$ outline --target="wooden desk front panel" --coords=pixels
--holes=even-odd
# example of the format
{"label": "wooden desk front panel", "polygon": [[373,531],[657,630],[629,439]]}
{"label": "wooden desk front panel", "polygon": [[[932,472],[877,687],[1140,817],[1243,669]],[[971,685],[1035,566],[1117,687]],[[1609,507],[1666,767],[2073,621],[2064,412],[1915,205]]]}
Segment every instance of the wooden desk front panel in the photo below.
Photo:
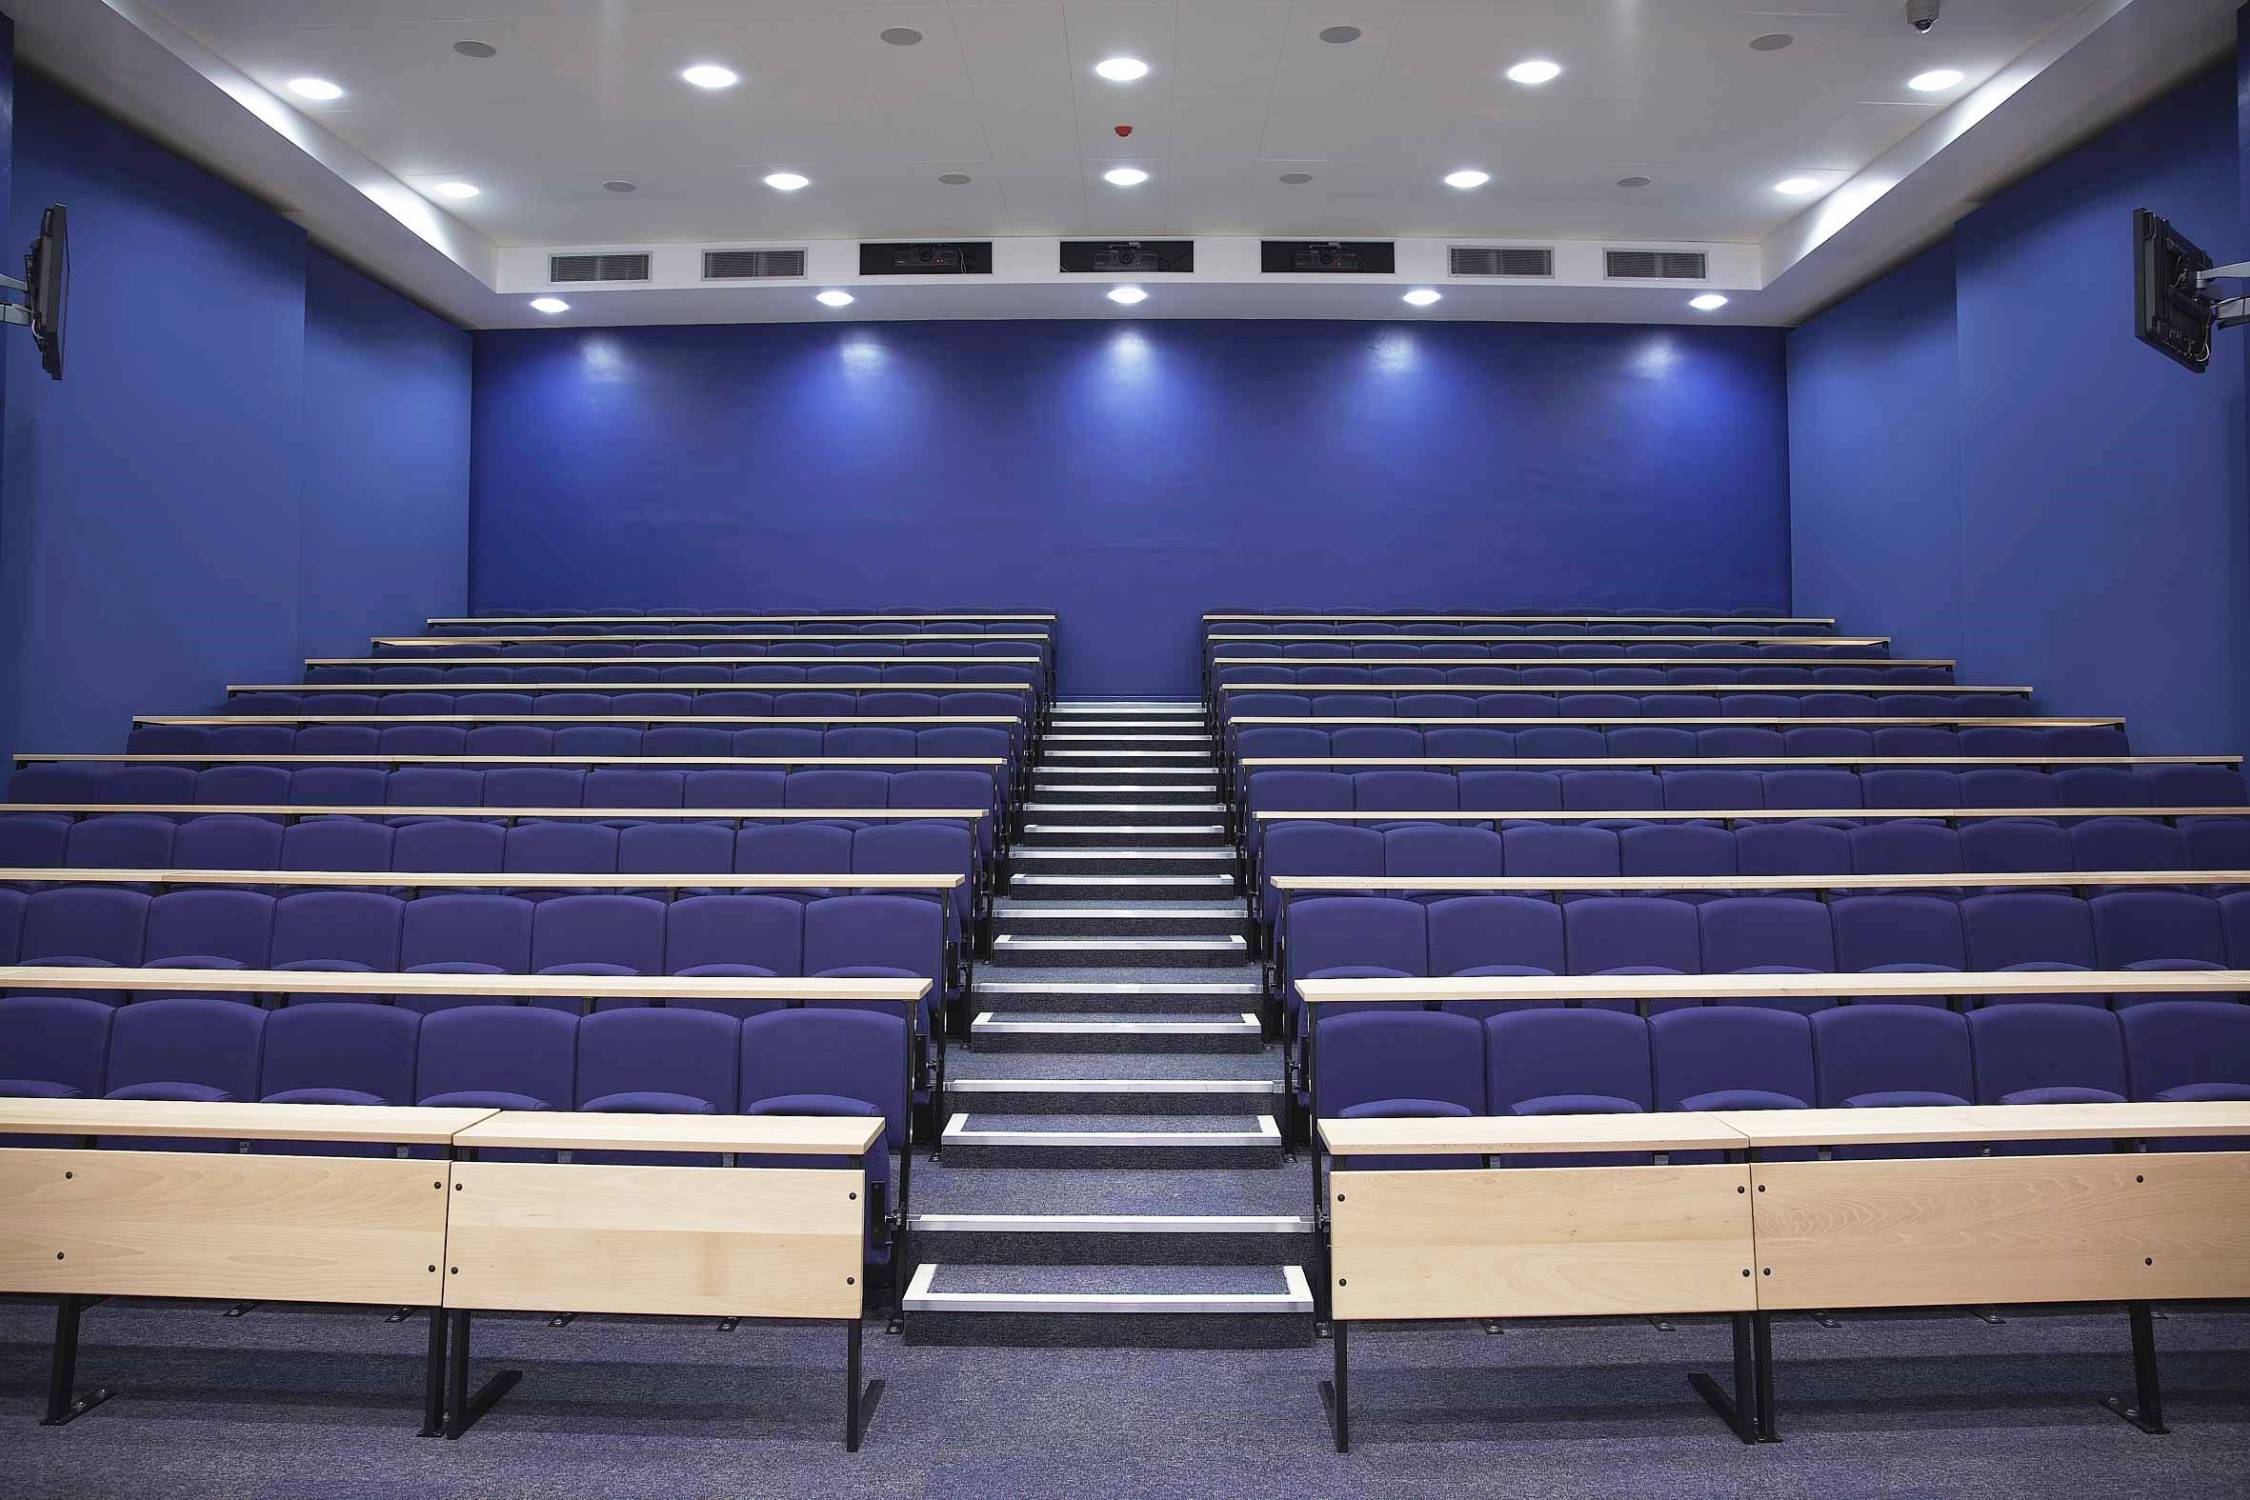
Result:
{"label": "wooden desk front panel", "polygon": [[75,1149],[0,1150],[0,1288],[15,1292],[427,1305],[438,1303],[446,1230],[449,1163],[394,1159]]}
{"label": "wooden desk front panel", "polygon": [[2228,1151],[1753,1164],[1758,1303],[1767,1309],[2250,1297],[2250,1152]]}
{"label": "wooden desk front panel", "polygon": [[447,1307],[686,1315],[841,1319],[861,1315],[867,1183],[861,1170],[456,1162],[443,1298]]}
{"label": "wooden desk front panel", "polygon": [[1751,1310],[1756,1294],[1746,1165],[1333,1172],[1330,1181],[1334,1314],[1342,1319],[1594,1316]]}

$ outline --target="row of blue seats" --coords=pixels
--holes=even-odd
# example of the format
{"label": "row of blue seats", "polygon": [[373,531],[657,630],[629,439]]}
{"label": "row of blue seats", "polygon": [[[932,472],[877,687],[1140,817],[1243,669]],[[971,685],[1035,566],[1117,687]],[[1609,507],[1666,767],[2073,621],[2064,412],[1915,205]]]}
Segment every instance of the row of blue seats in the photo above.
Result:
{"label": "row of blue seats", "polygon": [[[1958,1014],[1913,1007],[1868,1005],[1804,1016],[1742,1008],[1688,1010],[1648,1018],[1581,1010],[1510,1012],[1484,1018],[1418,1011],[1365,1012],[1323,1018],[1317,1029],[1312,1107],[1320,1118],[1429,1118],[1743,1110],[2152,1101],[2250,1101],[2250,1007],[2190,1002],[2153,1003],[2116,1015],[2086,1008],[2033,1004]],[[1427,1157],[1351,1161],[1356,1169],[1474,1165],[1474,1161]],[[1836,1155],[1974,1154],[1975,1146],[1909,1152],[1897,1147],[1841,1147]],[[2032,1150],[2085,1151],[2086,1142],[2062,1142]]]}
{"label": "row of blue seats", "polygon": [[717,767],[705,769],[557,766],[480,767],[407,765],[397,769],[352,765],[299,767],[228,765],[196,769],[177,765],[56,760],[23,765],[8,782],[9,801],[74,806],[99,804],[399,807],[780,808],[989,809],[998,805],[1004,782],[991,771],[975,767],[936,766],[924,769]]}
{"label": "row of blue seats", "polygon": [[805,634],[838,636],[963,635],[1053,635],[1050,622],[998,620],[878,620],[765,618],[672,620],[642,617],[607,621],[596,618],[560,616],[542,620],[494,620],[478,623],[441,622],[427,626],[427,635],[464,637],[554,634],[648,634],[706,636],[745,633],[790,635]]}
{"label": "row of blue seats", "polygon": [[[891,1158],[904,1152],[908,1134],[906,1025],[899,1016],[872,1009],[781,1009],[744,1018],[683,1010],[614,1011],[581,1017],[511,1007],[475,1006],[427,1016],[377,1005],[306,1006],[271,1012],[186,996],[116,1010],[72,997],[0,998],[0,1097],[450,1107],[602,1113],[805,1115],[883,1119],[884,1132],[862,1161],[871,1189],[870,1224],[883,1226],[892,1183]],[[252,1148],[324,1155],[392,1156],[397,1148],[379,1145],[252,1143]],[[578,1153],[579,1160],[689,1164],[716,1158],[642,1153]],[[120,1140],[109,1144],[226,1151],[236,1143]],[[870,1259],[883,1260],[893,1245],[879,1229]],[[789,1157],[755,1165],[825,1165],[817,1158]]]}
{"label": "row of blue seats", "polygon": [[1556,724],[1511,729],[1470,723],[1431,728],[1377,724],[1339,726],[1238,724],[1231,729],[1232,758],[1330,757],[1342,759],[1419,758],[1663,758],[1938,756],[2125,756],[2131,748],[2123,727],[2115,725],[2006,725],[1954,728],[1938,724],[1871,727],[1864,723],[1780,728],[1746,724],[1701,729],[1639,724],[1602,727]]}
{"label": "row of blue seats", "polygon": [[[1841,895],[1831,901],[1753,894],[1695,903],[1664,896],[1599,896],[1559,903],[1522,895],[1457,895],[1429,902],[1374,895],[1307,896],[1292,901],[1282,919],[1281,969],[1292,1013],[1300,1003],[1295,984],[1304,979],[1425,976],[2009,971],[2019,969],[2161,970],[2250,968],[2250,891],[2214,896],[2164,889],[2131,889],[2087,898],[2055,891]],[[1852,994],[1846,980],[1836,997],[1733,1002],[1802,1011],[1826,1010]],[[1589,1008],[1633,1011],[1633,1001],[1586,1001]],[[1653,1009],[1700,1008],[1701,1001],[1655,1001]],[[2106,997],[2092,994],[2079,1002],[2101,1006]]]}
{"label": "row of blue seats", "polygon": [[1582,824],[1516,823],[1500,828],[1445,823],[1345,824],[1291,820],[1268,828],[1254,873],[1259,928],[1268,933],[1281,905],[1272,880],[1289,877],[1387,878],[1476,877],[1636,878],[2112,871],[2250,870],[2250,817],[2192,817],[2174,826],[2156,818],[2091,818],[2070,825],[2028,817],[1981,820],[1956,828],[1932,821],[1899,818],[1854,825],[1828,820],[1752,822],[1733,828],[1697,823]]}
{"label": "row of blue seats", "polygon": [[1254,816],[1259,812],[1397,812],[1403,820],[1418,812],[1595,812],[1834,809],[2240,807],[2250,800],[2250,785],[2233,764],[2166,763],[2145,765],[1999,766],[1964,768],[1930,766],[1608,769],[1427,768],[1344,772],[1297,768],[1249,769],[1238,790],[1245,840],[1254,856],[1268,827]]}
{"label": "row of blue seats", "polygon": [[1036,709],[1015,691],[942,693],[891,691],[864,694],[814,690],[774,692],[722,689],[692,693],[587,691],[583,685],[566,685],[553,689],[460,693],[413,690],[375,692],[241,693],[226,699],[220,713],[327,717],[376,714],[463,715],[508,718],[523,716],[644,719],[695,716],[755,718],[866,719],[994,714],[1023,718]]}
{"label": "row of blue seats", "polygon": [[708,657],[714,661],[757,661],[766,657],[837,657],[851,661],[867,661],[876,657],[1038,657],[1044,661],[1045,641],[724,641],[505,641],[419,641],[413,645],[384,640],[370,648],[376,656],[408,661],[430,657],[539,657],[595,657],[609,662],[624,657]]}
{"label": "row of blue seats", "polygon": [[594,684],[929,684],[1018,682],[1037,687],[1042,675],[1035,665],[999,659],[986,663],[842,663],[809,666],[784,663],[729,664],[721,661],[699,664],[520,665],[498,660],[488,663],[446,666],[308,667],[304,680],[313,684],[439,684],[443,683]]}
{"label": "row of blue seats", "polygon": [[401,823],[326,816],[288,824],[257,816],[108,814],[73,819],[63,815],[0,812],[0,868],[608,874],[636,875],[774,873],[961,875],[953,901],[958,929],[966,932],[991,884],[971,831],[965,823],[909,820],[862,823],[803,820],[742,826],[674,820],[617,825],[595,820],[516,820],[510,826],[464,818],[426,818]]}
{"label": "row of blue seats", "polygon": [[383,727],[352,724],[139,725],[128,735],[127,751],[132,754],[453,755],[541,757],[549,755],[880,757],[910,761],[927,757],[1010,758],[1019,749],[1006,725],[967,725],[926,728],[871,724],[825,729],[790,726],[760,726],[738,729],[681,725],[644,729],[628,725],[570,724],[559,727],[529,724],[400,724]]}
{"label": "row of blue seats", "polygon": [[1220,665],[1216,675],[1219,686],[1250,684],[1297,684],[1311,686],[1352,684],[1425,685],[1647,686],[1668,684],[1751,685],[1896,684],[1942,685],[1955,681],[1951,669],[1872,662],[1820,667],[1717,664],[1688,666],[1582,665],[1513,666],[1501,664],[1462,666],[1412,665],[1366,666],[1343,664],[1296,667],[1273,665]]}
{"label": "row of blue seats", "polygon": [[1207,664],[1214,668],[1245,658],[1269,659],[1276,656],[1325,661],[1395,661],[1408,658],[1437,662],[1515,662],[1548,661],[1612,662],[1627,659],[1662,661],[1679,658],[1698,658],[1721,664],[1753,665],[1762,661],[1855,662],[1880,668],[1889,664],[1883,646],[1814,641],[1760,644],[1741,641],[1554,642],[1531,640],[1487,643],[1467,640],[1426,642],[1408,639],[1390,642],[1296,641],[1212,641],[1207,650]]}
{"label": "row of blue seats", "polygon": [[[255,889],[199,886],[152,895],[121,886],[59,885],[28,892],[0,887],[0,963],[93,968],[277,969],[324,972],[772,977],[922,977],[958,992],[943,904],[906,894],[725,894],[567,895],[541,901],[495,892],[440,891],[403,896],[359,889],[309,890],[276,897]],[[399,997],[406,1009],[434,1011],[490,1002],[465,995]],[[737,1002],[678,1002],[740,1014]],[[599,1008],[645,1008],[650,1002],[614,999]],[[580,1009],[571,1001],[533,1001],[538,1008]],[[103,991],[105,1001],[121,1004],[123,993]]]}
{"label": "row of blue seats", "polygon": [[2029,695],[1964,689],[1958,693],[1922,692],[1915,693],[1791,691],[1781,688],[1737,687],[1728,692],[1588,692],[1561,686],[1480,693],[1471,689],[1412,691],[1290,692],[1264,688],[1236,689],[1223,695],[1219,713],[1222,724],[1239,717],[1345,717],[1410,719],[1547,717],[1578,718],[1915,718],[2006,717],[2035,713]]}
{"label": "row of blue seats", "polygon": [[1806,621],[1772,624],[1683,619],[1637,620],[1589,616],[1574,620],[1534,619],[1520,620],[1451,620],[1440,618],[1371,619],[1338,617],[1322,620],[1283,619],[1243,621],[1206,621],[1205,637],[1230,634],[1304,635],[1373,634],[1455,635],[1494,637],[1521,635],[1781,635],[1815,637],[1837,633],[1833,625]]}

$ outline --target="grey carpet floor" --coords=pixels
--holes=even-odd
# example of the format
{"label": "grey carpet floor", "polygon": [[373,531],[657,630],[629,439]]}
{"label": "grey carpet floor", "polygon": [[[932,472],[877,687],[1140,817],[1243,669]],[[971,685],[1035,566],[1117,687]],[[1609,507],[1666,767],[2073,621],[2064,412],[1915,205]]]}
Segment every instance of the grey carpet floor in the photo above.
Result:
{"label": "grey carpet floor", "polygon": [[867,1373],[889,1384],[862,1453],[840,1449],[842,1335],[833,1327],[584,1319],[560,1331],[524,1318],[479,1323],[479,1374],[505,1361],[526,1370],[524,1383],[458,1444],[415,1438],[422,1327],[357,1310],[265,1308],[236,1321],[203,1304],[111,1303],[88,1312],[83,1377],[120,1384],[123,1395],[66,1428],[38,1427],[50,1309],[22,1300],[0,1302],[0,1492],[10,1497],[585,1497],[817,1496],[1003,1500],[1032,1496],[1325,1500],[1329,1497],[1753,1497],[2244,1496],[2250,1485],[2250,1312],[2178,1308],[2159,1325],[2174,1435],[2146,1438],[2093,1404],[2130,1380],[2121,1312],[2018,1313],[1996,1328],[1960,1315],[1850,1316],[1834,1331],[1794,1318],[1777,1326],[1783,1443],[1753,1450],[1738,1446],[1687,1389],[1691,1369],[1724,1369],[1724,1326],[1691,1320],[1668,1334],[1643,1323],[1515,1325],[1496,1338],[1467,1325],[1362,1328],[1354,1334],[1355,1453],[1330,1451],[1314,1383],[1328,1372],[1328,1347],[1240,1352],[911,1348],[871,1330]]}

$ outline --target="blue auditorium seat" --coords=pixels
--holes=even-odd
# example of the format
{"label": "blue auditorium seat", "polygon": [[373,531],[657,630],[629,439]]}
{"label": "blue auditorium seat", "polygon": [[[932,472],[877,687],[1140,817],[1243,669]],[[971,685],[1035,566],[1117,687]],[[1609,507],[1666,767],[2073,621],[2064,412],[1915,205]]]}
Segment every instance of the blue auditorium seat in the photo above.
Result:
{"label": "blue auditorium seat", "polygon": [[[598,1012],[579,1019],[575,1109],[582,1111],[704,1115],[736,1112],[738,1096],[739,1022],[726,1014],[686,1009],[641,1009]],[[580,1153],[573,1157],[619,1163],[671,1165],[715,1165],[718,1158],[705,1154],[608,1152]]]}
{"label": "blue auditorium seat", "polygon": [[[219,1102],[256,1099],[265,1014],[253,1007],[204,998],[165,998],[126,1006],[113,1017],[103,1097],[115,1100],[156,1100],[178,1102]],[[228,1141],[150,1141],[104,1138],[108,1147],[224,1151],[232,1149]]]}
{"label": "blue auditorium seat", "polygon": [[[1922,1006],[1861,1003],[1820,1012],[1811,1017],[1819,1105],[1824,1108],[1869,1108],[1962,1105],[1973,1102],[1975,1092],[1973,1063],[1965,1018],[1948,1010]],[[1972,1148],[1885,1145],[1836,1149],[1838,1158],[1975,1154]]]}
{"label": "blue auditorium seat", "polygon": [[[739,1096],[742,1112],[754,1116],[775,1114],[884,1119],[884,1132],[862,1159],[870,1190],[868,1207],[871,1225],[882,1224],[889,1190],[891,1156],[906,1149],[908,1125],[907,1027],[902,1017],[876,1011],[836,1009],[773,1011],[748,1018],[740,1026]],[[818,1157],[747,1157],[737,1157],[738,1165],[803,1167],[820,1163]],[[888,1246],[871,1240],[870,1259],[887,1259]]]}
{"label": "blue auditorium seat", "polygon": [[[1654,1107],[1647,1024],[1636,1016],[1589,1009],[1504,1011],[1485,1019],[1486,1101],[1495,1114],[1526,1115],[1645,1113]],[[1590,1153],[1510,1158],[1510,1165],[1603,1165],[1647,1162],[1646,1153]]]}
{"label": "blue auditorium seat", "polygon": [[[1662,897],[1596,897],[1565,904],[1564,919],[1568,973],[1579,975],[1610,974],[1684,974],[1701,972],[1703,966],[1696,904]],[[1586,1009],[1633,1011],[1631,1001],[1587,1001]],[[1649,1003],[1652,1014],[1701,1002],[1660,1000]]]}
{"label": "blue auditorium seat", "polygon": [[[1974,1059],[1979,1104],[2016,1104],[2121,1102],[2128,1095],[2123,1036],[2118,1017],[2104,1008],[2032,1003],[1982,1008],[1966,1017]],[[2083,1142],[2067,1143],[2072,1150],[2085,1150]]]}
{"label": "blue auditorium seat", "polygon": [[577,1017],[554,1011],[522,1006],[472,1005],[438,1012],[422,1018],[416,1064],[417,1104],[434,1107],[452,1106],[518,1110],[568,1109],[574,1098]]}
{"label": "blue auditorium seat", "polygon": [[[534,973],[557,975],[649,975],[662,973],[665,903],[645,896],[602,893],[564,896],[537,904],[533,917],[530,965]],[[542,998],[534,1004],[575,1013],[580,1007],[575,1000]],[[643,1000],[603,1000],[596,1009],[637,1008],[651,1003]]]}
{"label": "blue auditorium seat", "polygon": [[[421,1018],[413,1012],[376,1005],[302,1007],[273,1013],[266,1020],[258,1099],[270,1103],[380,1106],[409,1104],[415,1097],[415,1070]],[[379,1143],[271,1142],[256,1149],[280,1153],[383,1157],[393,1155],[392,1149]]]}
{"label": "blue auditorium seat", "polygon": [[2146,1101],[2250,1101],[2250,1006],[2205,1000],[2161,1000],[2132,1007],[2119,1013],[2132,1098]]}
{"label": "blue auditorium seat", "polygon": [[[1465,1118],[1485,1112],[1484,1034],[1479,1022],[1468,1017],[1392,1006],[1387,1009],[1331,1017],[1320,1024],[1314,1056],[1314,1109],[1320,1118]],[[1478,1157],[1409,1156],[1352,1159],[1351,1166],[1362,1171],[1479,1166]]]}
{"label": "blue auditorium seat", "polygon": [[102,1093],[113,1007],[73,996],[13,995],[0,998],[0,1098],[95,1098]]}

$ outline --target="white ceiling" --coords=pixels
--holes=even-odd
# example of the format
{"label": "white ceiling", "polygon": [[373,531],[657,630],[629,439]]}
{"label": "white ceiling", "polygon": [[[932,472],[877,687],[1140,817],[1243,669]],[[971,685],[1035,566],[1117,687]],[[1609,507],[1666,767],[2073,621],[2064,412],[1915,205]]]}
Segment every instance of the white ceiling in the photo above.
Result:
{"label": "white ceiling", "polygon": [[[326,242],[466,322],[531,322],[507,249],[747,243],[817,244],[866,237],[1119,235],[1367,237],[1708,244],[1730,290],[1758,291],[1809,259],[1832,263],[1776,298],[1737,298],[1740,321],[1787,322],[1949,223],[1979,191],[2183,74],[2231,38],[2233,0],[1957,0],[1928,37],[1907,28],[1900,0],[1016,0],[865,7],[798,0],[15,0],[25,57],[294,211]],[[1447,316],[1684,317],[1677,290],[1460,287]],[[590,294],[600,322],[820,316],[796,286],[786,308],[768,287],[738,296],[701,288]],[[976,289],[880,287],[881,316],[934,316],[969,299],[987,316],[1086,316],[1072,296],[1029,287],[1017,312],[997,284]],[[1261,304],[1254,270],[1231,302],[1197,276],[1196,315],[1303,316],[1323,292]],[[1898,187],[1952,153],[1947,191],[1905,213]],[[371,220],[310,184],[293,152],[387,212]],[[705,93],[677,77],[694,62],[721,62],[743,74],[738,88]],[[1500,76],[1507,64],[1537,55],[1563,64],[1560,80],[1530,89]],[[1120,86],[1093,74],[1093,62],[1120,52],[1150,63],[1148,78]],[[1333,288],[1337,316],[1395,315],[1362,286]],[[261,149],[213,107],[257,114],[288,150]],[[328,105],[299,101],[284,85],[311,73],[348,91]],[[1906,78],[1939,66],[1967,75],[1955,90],[1918,95]],[[1484,188],[1459,193],[1438,178],[1465,165],[1493,174]],[[483,190],[467,202],[413,198],[452,178]],[[781,195],[759,181],[780,168],[806,173],[813,186]],[[1121,190],[1100,177],[1118,163],[1147,169],[1147,185]],[[1781,177],[1812,177],[1823,191],[1810,201],[1773,192]],[[1356,42],[1331,46],[1316,34],[1339,23],[1362,28]],[[1750,40],[1777,31],[1796,38],[1783,50],[1752,51]],[[370,223],[421,244],[369,246]],[[892,26],[924,33],[913,47],[878,40]],[[105,42],[89,29],[122,22],[140,34]],[[457,41],[489,42],[494,58],[459,56]]]}

